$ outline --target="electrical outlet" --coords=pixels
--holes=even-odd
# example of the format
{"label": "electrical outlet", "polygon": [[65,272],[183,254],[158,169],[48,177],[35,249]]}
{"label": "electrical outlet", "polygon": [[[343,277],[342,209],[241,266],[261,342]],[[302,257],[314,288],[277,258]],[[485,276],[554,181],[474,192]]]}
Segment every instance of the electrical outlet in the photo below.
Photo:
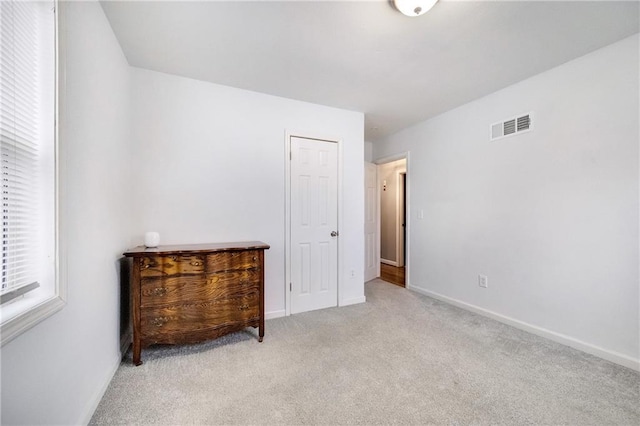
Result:
{"label": "electrical outlet", "polygon": [[352,269],[350,272],[350,274],[351,278],[355,278],[356,276],[355,270]]}
{"label": "electrical outlet", "polygon": [[483,288],[488,288],[488,277],[484,275],[478,275],[478,285]]}

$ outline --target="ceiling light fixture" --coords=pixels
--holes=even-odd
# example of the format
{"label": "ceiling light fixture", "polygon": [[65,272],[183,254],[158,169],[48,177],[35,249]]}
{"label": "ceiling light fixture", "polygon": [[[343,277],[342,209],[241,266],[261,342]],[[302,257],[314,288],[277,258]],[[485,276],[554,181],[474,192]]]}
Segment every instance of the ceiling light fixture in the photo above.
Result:
{"label": "ceiling light fixture", "polygon": [[394,5],[398,11],[407,16],[412,17],[419,16],[425,13],[433,7],[438,0],[393,0]]}

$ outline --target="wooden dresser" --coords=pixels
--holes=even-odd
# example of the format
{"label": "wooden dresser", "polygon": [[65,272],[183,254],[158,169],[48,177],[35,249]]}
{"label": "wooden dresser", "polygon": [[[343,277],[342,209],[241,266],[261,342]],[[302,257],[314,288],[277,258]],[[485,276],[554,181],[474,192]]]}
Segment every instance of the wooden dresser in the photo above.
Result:
{"label": "wooden dresser", "polygon": [[271,246],[261,242],[248,242],[161,246],[155,248],[137,247],[125,252],[125,256],[133,258],[131,274],[131,302],[133,329],[133,361],[136,366],[141,364],[141,349],[155,343],[171,344],[192,343],[214,338],[248,327],[259,327],[259,342],[264,337],[264,251]]}

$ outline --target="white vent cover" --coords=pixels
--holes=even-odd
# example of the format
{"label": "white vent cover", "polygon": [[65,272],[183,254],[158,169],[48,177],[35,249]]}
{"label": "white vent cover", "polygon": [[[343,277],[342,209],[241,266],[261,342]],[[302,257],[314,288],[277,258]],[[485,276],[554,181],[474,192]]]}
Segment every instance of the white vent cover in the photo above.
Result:
{"label": "white vent cover", "polygon": [[527,132],[532,130],[532,113],[528,113],[495,123],[490,126],[490,140],[495,140],[520,133]]}

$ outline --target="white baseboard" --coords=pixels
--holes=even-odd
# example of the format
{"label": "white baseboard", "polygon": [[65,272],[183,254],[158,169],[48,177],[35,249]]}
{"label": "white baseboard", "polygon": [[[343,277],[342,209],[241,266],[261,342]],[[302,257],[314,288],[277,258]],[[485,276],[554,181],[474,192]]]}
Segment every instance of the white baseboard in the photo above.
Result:
{"label": "white baseboard", "polygon": [[98,389],[94,394],[88,401],[84,414],[78,424],[88,425],[93,415],[105,393],[107,389],[121,362],[121,356],[118,352],[118,355],[114,358],[113,363],[111,367],[103,379],[102,383]]}
{"label": "white baseboard", "polygon": [[379,275],[378,273],[374,273],[369,275],[367,275],[365,271],[365,275],[364,282],[367,282],[379,277]]}
{"label": "white baseboard", "polygon": [[640,371],[640,359],[636,359],[629,356],[605,349],[574,338],[569,336],[546,329],[473,305],[462,301],[427,290],[418,287],[407,285],[408,289],[458,307],[501,322],[514,327],[590,354],[631,369],[636,371]]}
{"label": "white baseboard", "polygon": [[286,312],[283,308],[283,310],[272,311],[268,312],[265,313],[265,320],[266,320],[283,317],[286,316]]}
{"label": "white baseboard", "polygon": [[396,267],[398,266],[398,263],[395,261],[388,260],[386,259],[382,259],[381,257],[380,262],[382,263]]}
{"label": "white baseboard", "polygon": [[352,305],[357,304],[364,303],[366,302],[366,298],[363,294],[363,296],[355,298],[347,299],[340,301],[339,305],[340,307]]}

